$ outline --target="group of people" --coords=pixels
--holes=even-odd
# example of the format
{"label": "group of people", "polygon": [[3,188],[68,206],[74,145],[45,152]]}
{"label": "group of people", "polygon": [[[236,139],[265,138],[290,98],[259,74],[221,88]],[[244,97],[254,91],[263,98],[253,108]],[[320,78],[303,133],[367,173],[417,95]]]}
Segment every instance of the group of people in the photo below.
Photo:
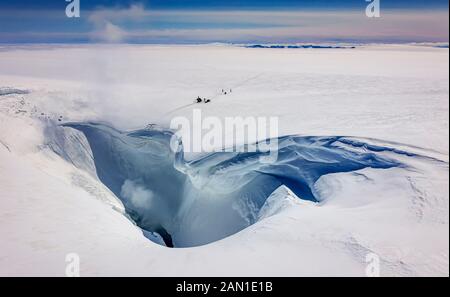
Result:
{"label": "group of people", "polygon": [[[195,103],[210,103],[212,99],[202,98],[199,96],[198,96],[195,101]],[[226,95],[232,93],[232,89],[227,90],[223,89],[222,88],[221,93],[222,95]]]}
{"label": "group of people", "polygon": [[196,103],[210,103],[211,101],[210,99],[198,97],[197,96]]}

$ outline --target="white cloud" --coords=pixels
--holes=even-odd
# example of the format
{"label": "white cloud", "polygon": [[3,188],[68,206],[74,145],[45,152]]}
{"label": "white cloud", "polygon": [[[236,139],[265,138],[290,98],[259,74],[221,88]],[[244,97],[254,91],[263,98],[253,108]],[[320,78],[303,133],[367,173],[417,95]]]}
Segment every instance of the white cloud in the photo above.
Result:
{"label": "white cloud", "polygon": [[[128,41],[141,42],[208,42],[215,41],[244,42],[248,41],[269,42],[290,42],[348,40],[371,41],[378,40],[395,41],[448,41],[448,13],[443,11],[384,11],[382,17],[378,19],[371,19],[366,17],[364,11],[336,11],[332,12],[314,11],[180,11],[176,10],[160,11],[146,10],[142,5],[134,5],[127,9],[112,9],[93,11],[88,18],[97,27],[91,36],[98,40],[112,42]],[[169,23],[194,23],[199,27],[187,29],[182,26],[170,29],[153,29],[145,22],[150,20]],[[124,29],[128,26],[120,27],[116,24],[124,21],[133,22],[139,24],[144,24],[136,29]],[[225,25],[233,25],[230,29]]]}
{"label": "white cloud", "polygon": [[[177,10],[148,10],[142,5],[137,4],[124,9],[98,9],[82,13],[86,17],[80,20],[92,25],[92,30],[88,31],[22,32],[0,32],[0,38],[7,40],[45,42],[59,41],[88,40],[111,43],[130,42],[155,43],[224,42],[244,43],[249,42],[322,42],[345,41],[370,42],[448,42],[449,30],[448,22],[449,20],[448,11],[438,10],[382,10],[382,18],[376,19],[367,18],[364,11],[298,11],[211,11]],[[58,14],[54,17],[58,19],[62,16]],[[69,21],[65,17],[64,22]]]}
{"label": "white cloud", "polygon": [[112,22],[128,20],[136,21],[150,15],[141,4],[135,4],[126,9],[100,9],[88,13],[88,21],[94,25],[95,29],[90,35],[93,40],[111,43],[118,43],[124,41],[123,38],[127,35],[126,31]]}
{"label": "white cloud", "polygon": [[124,39],[124,38],[128,33],[119,27],[109,22],[105,21],[105,22],[101,24],[99,28],[94,31],[90,34],[92,39],[99,41],[101,41],[111,43],[119,43],[125,40]]}
{"label": "white cloud", "polygon": [[125,9],[99,9],[92,11],[88,13],[88,20],[95,24],[106,22],[128,20],[126,19],[135,20],[142,19],[142,18],[150,16],[150,11],[146,10],[141,4],[135,4]]}

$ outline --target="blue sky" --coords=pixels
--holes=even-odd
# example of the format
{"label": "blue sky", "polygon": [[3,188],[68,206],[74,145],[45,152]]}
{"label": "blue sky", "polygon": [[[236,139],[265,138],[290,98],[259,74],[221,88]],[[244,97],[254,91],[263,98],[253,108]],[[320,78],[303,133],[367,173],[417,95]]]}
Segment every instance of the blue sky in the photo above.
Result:
{"label": "blue sky", "polygon": [[[128,7],[133,4],[140,3],[147,7],[155,9],[257,9],[280,8],[290,9],[297,8],[327,8],[331,9],[354,8],[362,8],[365,4],[365,0],[355,0],[144,0],[140,1],[132,0],[81,0],[82,6],[86,9],[92,9],[103,6],[106,7]],[[65,6],[65,0],[20,0],[16,1],[6,0],[1,0],[0,5],[2,8],[57,9]],[[386,0],[381,3],[386,8],[399,8],[448,7],[448,0]]]}
{"label": "blue sky", "polygon": [[145,0],[138,1],[98,0],[81,0],[81,18],[66,18],[65,8],[68,3],[64,0],[26,0],[12,1],[0,0],[0,43],[193,43],[224,42],[242,43],[351,42],[448,42],[448,1],[438,0],[381,0],[381,18],[371,19],[366,17],[365,10],[368,3],[363,0],[252,0],[248,1],[228,0]]}

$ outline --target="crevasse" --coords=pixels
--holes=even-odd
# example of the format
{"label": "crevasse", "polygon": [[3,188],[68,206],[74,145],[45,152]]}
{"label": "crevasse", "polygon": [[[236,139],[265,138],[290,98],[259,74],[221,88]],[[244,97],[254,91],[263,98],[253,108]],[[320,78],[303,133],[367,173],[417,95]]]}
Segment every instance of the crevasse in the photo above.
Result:
{"label": "crevasse", "polygon": [[[361,143],[342,137],[321,137],[287,136],[278,139],[278,157],[274,163],[262,163],[259,158],[266,153],[260,152],[247,153],[231,152],[218,152],[207,154],[190,161],[184,159],[182,150],[174,154],[170,147],[171,131],[149,130],[140,130],[129,132],[123,132],[103,124],[93,123],[69,123],[64,125],[65,129],[72,128],[82,132],[85,136],[91,151],[96,173],[101,182],[109,188],[123,203],[128,214],[146,234],[157,233],[164,239],[165,245],[173,247],[191,247],[207,244],[229,236],[249,226],[258,220],[258,214],[269,196],[278,188],[283,185],[289,188],[301,199],[317,202],[313,188],[314,184],[321,176],[332,173],[356,171],[367,167],[384,169],[401,166],[399,162],[383,157],[379,153],[387,148],[367,146],[366,150],[353,150],[348,147],[360,147]],[[157,241],[154,235],[147,238]]]}

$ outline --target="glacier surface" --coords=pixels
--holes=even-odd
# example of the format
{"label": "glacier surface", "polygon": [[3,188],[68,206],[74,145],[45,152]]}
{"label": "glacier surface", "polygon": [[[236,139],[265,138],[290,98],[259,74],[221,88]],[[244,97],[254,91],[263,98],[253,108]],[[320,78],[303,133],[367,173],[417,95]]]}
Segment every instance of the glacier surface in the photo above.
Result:
{"label": "glacier surface", "polygon": [[[18,48],[14,46],[2,48],[0,56],[0,189],[1,195],[0,222],[0,276],[65,276],[65,254],[76,252],[81,256],[81,276],[365,276],[367,253],[379,254],[381,276],[448,276],[448,201],[448,49],[417,45],[370,45],[349,49],[310,50],[306,49],[265,50],[223,46],[61,46],[43,47],[30,45]],[[239,193],[247,182],[257,184],[256,176],[266,176],[267,180],[277,180],[278,176],[263,174],[262,168],[274,170],[287,162],[263,166],[249,156],[238,164],[234,154],[179,158],[167,163],[186,183],[163,179],[174,188],[180,186],[181,202],[175,201],[170,217],[160,209],[167,237],[175,247],[193,246],[235,231],[220,223],[231,213],[236,219],[234,230],[244,229],[229,237],[195,248],[167,249],[160,233],[144,230],[138,216],[131,219],[131,206],[148,213],[159,203],[159,191],[138,178],[130,178],[118,171],[110,175],[122,174],[116,193],[124,201],[129,201],[126,211],[124,205],[100,178],[99,156],[81,131],[57,125],[66,122],[107,122],[120,130],[104,132],[122,143],[120,151],[103,148],[107,153],[125,156],[120,162],[125,166],[143,163],[128,158],[132,151],[160,153],[133,132],[153,122],[165,128],[171,117],[162,115],[176,109],[171,115],[191,118],[192,106],[181,108],[198,96],[213,96],[224,87],[233,87],[233,95],[219,97],[209,105],[201,105],[204,117],[279,116],[279,135],[352,135],[348,137],[316,137],[309,148],[301,151],[303,156],[313,148],[330,145],[331,151],[361,155],[374,155],[397,164],[389,169],[365,168],[360,170],[322,175],[310,190],[311,201],[297,189],[280,186],[267,198],[260,209],[249,204],[243,195],[237,198],[226,192],[232,184]],[[246,216],[256,222],[247,228]],[[227,166],[216,166],[224,161]]]}

